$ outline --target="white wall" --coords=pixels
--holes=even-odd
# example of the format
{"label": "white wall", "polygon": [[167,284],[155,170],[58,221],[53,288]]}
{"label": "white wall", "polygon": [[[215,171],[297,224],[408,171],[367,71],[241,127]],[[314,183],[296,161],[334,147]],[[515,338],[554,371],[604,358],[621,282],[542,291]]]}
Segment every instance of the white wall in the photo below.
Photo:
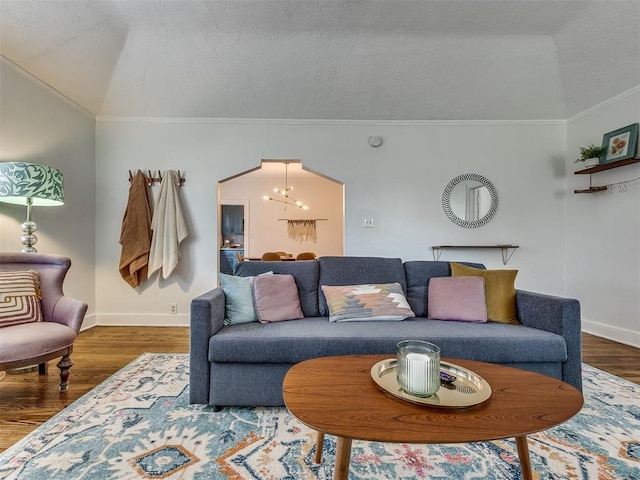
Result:
{"label": "white wall", "polygon": [[[259,257],[266,251],[283,251],[296,255],[302,252],[312,251],[320,256],[342,255],[344,250],[343,245],[344,238],[343,221],[343,185],[319,176],[304,175],[308,180],[295,182],[295,189],[291,196],[308,204],[310,210],[304,210],[294,207],[286,207],[282,203],[264,200],[263,195],[273,195],[273,187],[284,188],[284,174],[280,181],[265,180],[260,178],[257,171],[220,183],[220,204],[228,203],[233,200],[242,199],[247,201],[248,210],[245,214],[245,224],[249,229],[249,235],[245,237],[245,257]],[[317,238],[315,242],[308,240],[299,241],[289,238],[287,232],[287,222],[278,219],[323,219],[316,221]]]}
{"label": "white wall", "polygon": [[[630,345],[640,346],[640,164],[635,164],[591,175],[593,185],[607,185],[634,179],[638,180],[627,184],[627,191],[621,191],[616,187],[610,188],[610,193],[596,194],[569,194],[567,204],[567,275],[569,295],[580,299],[583,319],[583,330]],[[567,148],[568,192],[589,187],[589,176],[571,174],[577,167],[571,161],[579,155],[579,147],[593,143],[600,144],[604,134],[630,124],[640,122],[640,86],[569,121],[567,128]]]}
{"label": "white wall", "polygon": [[[217,181],[258,166],[262,158],[300,158],[305,167],[345,183],[345,255],[399,256],[405,260],[432,259],[431,245],[513,243],[521,246],[506,267],[520,269],[517,287],[562,295],[566,293],[565,262],[565,122],[458,123],[454,122],[390,124],[372,122],[272,121],[147,121],[140,119],[98,119],[96,141],[97,185],[96,296],[99,323],[148,323],[187,324],[190,299],[216,285],[217,257]],[[128,169],[180,169],[187,180],[180,192],[191,234],[182,247],[183,257],[175,273],[165,281],[153,276],[143,287],[133,291],[118,275],[120,225],[127,199]],[[447,220],[441,205],[442,190],[453,177],[463,173],[478,173],[493,181],[501,198],[497,215],[487,226],[466,230]],[[491,268],[503,268],[500,251],[468,251],[444,252],[441,259],[479,261]],[[374,149],[367,144],[370,135],[384,136],[383,146]],[[374,217],[375,229],[362,228],[364,217]],[[169,303],[178,303],[179,315],[168,315]]]}
{"label": "white wall", "polygon": [[[95,320],[95,252],[95,122],[92,117],[35,79],[5,60],[0,59],[0,161],[23,161],[53,166],[63,171],[64,181],[65,205],[57,207],[34,207],[32,215],[38,226],[36,247],[38,252],[64,255],[71,258],[72,266],[65,281],[65,294],[89,303],[89,309],[83,327],[91,326]],[[0,251],[18,252],[22,249],[20,224],[26,219],[26,207],[0,203]]]}
{"label": "white wall", "polygon": [[[161,121],[94,119],[38,82],[0,60],[0,161],[34,161],[60,168],[65,176],[65,206],[33,211],[39,227],[38,250],[70,256],[74,262],[65,285],[66,293],[89,302],[89,315],[84,324],[187,324],[190,299],[215,286],[218,254],[217,181],[258,166],[262,158],[302,158],[304,166],[345,183],[345,255],[401,256],[404,260],[432,258],[430,245],[512,243],[521,245],[507,266],[503,267],[499,251],[446,251],[440,259],[480,261],[489,268],[518,268],[517,287],[573,297],[581,300],[585,330],[626,343],[640,346],[640,183],[629,183],[627,192],[608,195],[573,195],[573,189],[586,187],[589,178],[572,175],[579,145],[599,142],[605,132],[640,120],[640,87],[565,122],[444,122],[410,123],[303,121]],[[183,257],[175,273],[165,281],[154,277],[141,288],[133,291],[118,274],[120,227],[128,192],[128,169],[157,169],[179,168],[187,180],[180,192],[191,235],[183,244]],[[501,201],[496,217],[485,227],[466,230],[451,223],[442,212],[441,194],[449,180],[462,173],[478,173],[493,181]],[[19,226],[25,216],[24,208],[0,203],[0,250],[20,251]],[[594,175],[594,183],[613,183],[640,177],[640,166],[635,165]],[[366,143],[370,135],[383,135],[385,143],[376,149]],[[375,217],[375,229],[361,228],[364,217]],[[179,315],[169,315],[168,304],[178,303]]]}

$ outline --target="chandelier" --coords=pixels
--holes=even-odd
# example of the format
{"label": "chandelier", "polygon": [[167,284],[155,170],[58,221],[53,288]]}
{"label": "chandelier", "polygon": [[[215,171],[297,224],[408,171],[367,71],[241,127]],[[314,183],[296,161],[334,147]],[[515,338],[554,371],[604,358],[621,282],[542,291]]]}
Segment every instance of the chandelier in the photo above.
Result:
{"label": "chandelier", "polygon": [[282,190],[276,187],[273,191],[281,196],[283,198],[275,198],[271,196],[266,195],[262,198],[265,200],[269,200],[279,202],[285,205],[285,210],[288,205],[290,205],[307,211],[309,207],[301,202],[293,198],[289,193],[293,190],[293,186],[288,185],[288,165],[290,162],[285,162],[285,188]]}

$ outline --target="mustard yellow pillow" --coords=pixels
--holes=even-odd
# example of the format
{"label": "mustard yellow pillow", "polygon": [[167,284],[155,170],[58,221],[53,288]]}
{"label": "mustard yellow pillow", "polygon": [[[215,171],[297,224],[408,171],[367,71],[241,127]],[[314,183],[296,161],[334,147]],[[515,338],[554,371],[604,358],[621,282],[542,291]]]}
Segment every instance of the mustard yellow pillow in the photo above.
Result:
{"label": "mustard yellow pillow", "polygon": [[463,276],[478,276],[484,278],[485,282],[485,291],[487,307],[487,316],[489,321],[513,324],[520,324],[517,319],[515,281],[518,270],[487,270],[470,267],[452,262],[451,267],[452,276],[456,277]]}

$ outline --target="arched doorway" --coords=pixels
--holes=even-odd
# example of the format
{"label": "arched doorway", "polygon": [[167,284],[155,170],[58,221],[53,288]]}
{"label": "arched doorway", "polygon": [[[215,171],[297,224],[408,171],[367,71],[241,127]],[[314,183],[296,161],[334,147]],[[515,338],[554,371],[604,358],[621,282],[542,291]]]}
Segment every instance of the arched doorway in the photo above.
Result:
{"label": "arched doorway", "polygon": [[[274,251],[287,252],[294,257],[301,252],[313,251],[317,256],[344,255],[344,183],[305,168],[299,159],[263,159],[260,166],[219,181],[218,192],[220,271],[228,274],[236,262],[238,253],[247,258],[260,258],[263,253]],[[242,208],[243,226],[241,234],[231,232],[228,226],[234,224],[227,213]],[[295,199],[309,208],[305,209],[295,206]],[[295,228],[303,224],[305,229]],[[274,192],[275,188],[283,193]]]}

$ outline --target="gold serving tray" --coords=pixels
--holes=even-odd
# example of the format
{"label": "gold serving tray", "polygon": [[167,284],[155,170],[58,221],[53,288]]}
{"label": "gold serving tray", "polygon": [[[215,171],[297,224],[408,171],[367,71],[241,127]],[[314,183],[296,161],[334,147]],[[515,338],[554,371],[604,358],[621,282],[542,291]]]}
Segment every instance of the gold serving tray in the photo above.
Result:
{"label": "gold serving tray", "polygon": [[397,361],[394,357],[376,363],[371,370],[371,377],[377,385],[390,394],[403,400],[417,404],[442,408],[463,408],[479,404],[490,398],[492,392],[489,384],[479,375],[461,366],[446,362],[441,362],[441,370],[457,377],[455,382],[451,384],[441,383],[441,387],[436,394],[426,397],[419,397],[406,392],[397,384]]}

